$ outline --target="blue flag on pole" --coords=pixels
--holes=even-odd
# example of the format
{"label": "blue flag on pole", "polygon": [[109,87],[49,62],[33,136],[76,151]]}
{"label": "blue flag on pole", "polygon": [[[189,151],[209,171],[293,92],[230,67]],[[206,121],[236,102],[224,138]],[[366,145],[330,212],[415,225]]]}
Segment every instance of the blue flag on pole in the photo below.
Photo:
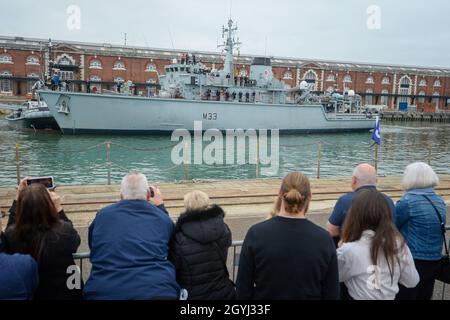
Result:
{"label": "blue flag on pole", "polygon": [[376,118],[375,126],[372,133],[372,140],[375,141],[376,144],[380,145],[381,141],[380,127],[380,123],[378,115]]}

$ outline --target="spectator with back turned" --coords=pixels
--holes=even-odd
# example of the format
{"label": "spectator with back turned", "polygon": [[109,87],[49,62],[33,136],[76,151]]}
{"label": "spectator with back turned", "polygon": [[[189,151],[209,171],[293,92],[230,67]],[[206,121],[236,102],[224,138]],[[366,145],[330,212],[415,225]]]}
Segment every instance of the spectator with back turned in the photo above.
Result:
{"label": "spectator with back turned", "polygon": [[207,194],[196,190],[185,195],[184,200],[185,211],[178,219],[170,247],[170,253],[169,257],[176,267],[177,279],[180,286],[188,291],[188,300],[227,300],[236,298],[234,285],[229,278],[228,270],[226,265],[228,250],[232,243],[232,237],[230,229],[224,221],[225,212],[219,205],[211,205]]}
{"label": "spectator with back turned", "polygon": [[343,243],[337,250],[339,266],[339,280],[344,284],[342,292],[347,292],[349,299],[362,300],[393,300],[399,290],[399,284],[409,288],[414,288],[419,281],[419,276],[415,267],[412,255],[403,237],[396,228],[391,215],[391,210],[385,196],[374,189],[360,190],[353,200],[351,208],[343,226],[342,239]]}
{"label": "spectator with back turned", "polygon": [[402,182],[402,187],[406,191],[402,198],[396,203],[396,209],[395,222],[398,228],[404,237],[411,251],[414,261],[416,267],[420,276],[420,281],[416,288],[408,288],[401,286],[397,299],[404,300],[430,300],[433,294],[435,278],[439,269],[443,246],[443,229],[446,223],[446,206],[444,201],[433,189],[439,185],[439,178],[433,170],[428,164],[421,162],[416,162],[407,166],[405,170]]}
{"label": "spectator with back turned", "polygon": [[120,191],[121,200],[115,204],[105,207],[99,211],[89,228],[88,241],[91,253],[90,259],[92,264],[91,274],[84,289],[84,295],[86,299],[97,300],[140,300],[163,299],[178,299],[180,295],[180,288],[176,281],[175,269],[173,265],[168,259],[168,248],[174,225],[164,206],[162,195],[158,188],[149,187],[146,177],[142,174],[134,172],[129,174],[122,179]]}
{"label": "spectator with back turned", "polygon": [[17,254],[10,255],[3,252],[4,237],[1,219],[0,217],[0,300],[27,300],[31,299],[38,284],[38,269],[37,264],[33,258],[29,255]]}
{"label": "spectator with back turned", "polygon": [[273,300],[282,299],[339,299],[338,267],[335,247],[332,239],[326,231],[308,220],[306,216],[312,196],[309,182],[306,176],[298,172],[294,172],[287,175],[282,182],[275,207],[276,214],[271,218],[255,225],[249,229],[245,238],[241,252],[236,285],[238,299],[269,299]]}
{"label": "spectator with back turned", "polygon": [[[354,169],[351,182],[351,187],[353,191],[344,195],[339,198],[327,223],[326,227],[331,236],[334,238],[336,245],[340,241],[341,229],[344,223],[346,215],[350,208],[353,200],[359,191],[364,190],[376,190],[377,179],[375,168],[369,164],[364,163],[359,165]],[[394,203],[390,197],[385,195],[391,209],[392,218],[394,217],[395,211],[395,207]]]}
{"label": "spectator with back turned", "polygon": [[34,295],[34,299],[45,300],[70,300],[82,298],[81,283],[79,288],[68,288],[68,277],[74,274],[68,273],[69,268],[75,264],[72,254],[76,252],[80,244],[80,237],[70,221],[64,213],[59,196],[53,192],[49,192],[42,184],[33,184],[28,187],[26,178],[20,183],[17,198],[10,210],[10,216],[7,229],[5,233],[5,252],[11,254],[17,253],[30,255],[37,261],[39,272],[39,285]]}

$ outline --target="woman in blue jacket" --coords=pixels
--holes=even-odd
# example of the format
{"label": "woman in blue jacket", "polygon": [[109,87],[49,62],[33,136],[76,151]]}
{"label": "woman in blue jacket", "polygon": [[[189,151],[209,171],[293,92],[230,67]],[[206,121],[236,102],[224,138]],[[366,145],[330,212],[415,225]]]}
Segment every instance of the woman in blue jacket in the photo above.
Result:
{"label": "woman in blue jacket", "polygon": [[415,265],[420,277],[420,283],[414,288],[410,289],[400,286],[400,291],[396,299],[429,300],[432,298],[434,288],[435,278],[439,269],[443,246],[443,237],[440,222],[446,223],[446,207],[445,203],[441,197],[435,193],[434,189],[439,183],[439,178],[430,166],[422,162],[416,162],[407,166],[403,176],[402,187],[406,192],[403,196],[396,204],[396,214],[395,221],[398,228],[403,235],[411,252],[414,259]]}

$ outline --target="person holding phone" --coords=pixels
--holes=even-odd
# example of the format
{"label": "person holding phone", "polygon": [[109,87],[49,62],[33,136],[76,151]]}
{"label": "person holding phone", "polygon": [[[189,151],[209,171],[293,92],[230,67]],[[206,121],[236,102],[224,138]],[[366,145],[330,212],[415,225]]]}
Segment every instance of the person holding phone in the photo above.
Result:
{"label": "person holding phone", "polygon": [[46,187],[38,183],[29,185],[26,177],[19,185],[17,199],[10,210],[11,214],[5,234],[5,251],[9,254],[19,253],[31,255],[37,262],[39,271],[39,285],[33,298],[40,300],[52,300],[56,299],[69,300],[82,298],[82,288],[69,289],[67,285],[69,275],[66,270],[75,264],[72,254],[76,252],[80,244],[80,237],[70,221],[65,214],[62,208],[60,198],[56,193],[48,191]]}
{"label": "person holding phone", "polygon": [[174,228],[174,224],[164,206],[163,198],[159,189],[155,187],[149,187],[146,177],[142,173],[132,172],[122,179],[120,191],[121,201],[100,210],[89,227],[88,241],[91,254],[90,259],[92,266],[91,273],[84,289],[84,298],[91,300],[131,300],[176,299],[180,297],[181,290],[176,280],[175,267],[168,259],[168,252],[169,244]]}

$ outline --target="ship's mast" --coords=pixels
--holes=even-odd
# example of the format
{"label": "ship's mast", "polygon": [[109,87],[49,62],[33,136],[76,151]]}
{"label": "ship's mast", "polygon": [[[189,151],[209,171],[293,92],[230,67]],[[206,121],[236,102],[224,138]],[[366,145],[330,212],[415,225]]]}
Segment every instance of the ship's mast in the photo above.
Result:
{"label": "ship's mast", "polygon": [[239,38],[235,39],[234,36],[236,31],[238,30],[237,25],[234,24],[231,18],[229,18],[227,27],[222,26],[222,38],[224,38],[226,33],[227,37],[222,46],[221,44],[219,47],[223,47],[226,55],[225,56],[224,66],[223,70],[225,75],[230,75],[230,82],[234,84],[234,72],[233,51],[234,47],[240,45]]}

